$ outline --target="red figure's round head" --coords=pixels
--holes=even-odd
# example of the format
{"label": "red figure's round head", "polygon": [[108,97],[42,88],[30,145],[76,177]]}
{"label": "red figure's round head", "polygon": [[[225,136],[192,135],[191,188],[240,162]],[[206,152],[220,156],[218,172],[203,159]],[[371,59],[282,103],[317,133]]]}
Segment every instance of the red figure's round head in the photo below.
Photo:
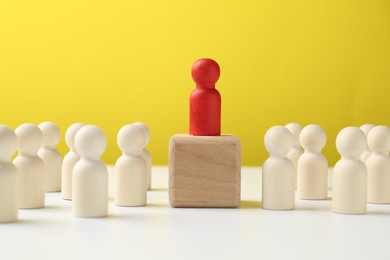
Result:
{"label": "red figure's round head", "polygon": [[192,77],[198,87],[203,88],[215,88],[215,84],[218,80],[220,75],[220,68],[217,62],[211,59],[205,58],[204,59],[200,59],[195,62],[192,67]]}

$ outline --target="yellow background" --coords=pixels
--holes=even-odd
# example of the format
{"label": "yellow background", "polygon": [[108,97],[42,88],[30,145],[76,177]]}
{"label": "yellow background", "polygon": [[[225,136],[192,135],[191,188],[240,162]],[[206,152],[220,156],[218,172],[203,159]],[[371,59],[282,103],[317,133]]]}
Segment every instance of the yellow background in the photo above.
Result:
{"label": "yellow background", "polygon": [[[332,165],[338,158],[334,143],[337,132],[345,126],[367,123],[390,125],[390,0],[358,0],[302,1],[281,0],[223,1],[200,0],[194,1],[166,0],[139,1],[127,0],[0,0],[0,122],[14,127],[25,122],[39,123],[47,119],[58,123],[63,133],[70,124],[80,121],[101,126],[107,135],[109,143],[103,158],[107,163],[114,163],[120,152],[116,145],[116,133],[122,125],[142,120],[150,126],[152,137],[149,147],[155,164],[167,164],[167,146],[170,135],[188,132],[188,99],[194,84],[190,75],[191,64],[200,57],[212,57],[221,65],[221,78],[217,85],[222,97],[222,132],[234,133],[241,138],[243,165],[261,165],[267,156],[263,146],[263,135],[270,126],[296,121],[302,124],[317,123],[324,127],[328,135],[328,143],[324,151]],[[62,139],[59,148],[63,155],[68,150]]]}

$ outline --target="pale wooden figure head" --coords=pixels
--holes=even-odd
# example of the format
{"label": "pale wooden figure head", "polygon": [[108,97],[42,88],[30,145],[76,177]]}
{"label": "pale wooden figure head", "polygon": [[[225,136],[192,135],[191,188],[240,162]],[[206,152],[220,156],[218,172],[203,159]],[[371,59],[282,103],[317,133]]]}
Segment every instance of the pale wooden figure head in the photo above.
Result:
{"label": "pale wooden figure head", "polygon": [[150,132],[149,128],[145,123],[141,122],[137,122],[133,124],[136,125],[142,128],[146,136],[146,143],[149,143],[150,139]]}
{"label": "pale wooden figure head", "polygon": [[364,133],[360,128],[354,127],[347,127],[342,129],[337,136],[336,141],[336,147],[341,156],[346,158],[359,159],[360,155],[366,150],[367,144],[366,137]]}
{"label": "pale wooden figure head", "polygon": [[383,126],[377,126],[371,129],[368,134],[367,138],[368,146],[372,152],[383,153],[388,154],[390,150],[390,128],[382,125]]}
{"label": "pale wooden figure head", "polygon": [[299,138],[300,134],[302,130],[302,126],[300,124],[296,123],[292,122],[294,123],[289,123],[284,126],[291,132],[291,133],[293,137],[293,147],[296,148],[300,149],[301,147],[300,141]]}
{"label": "pale wooden figure head", "polygon": [[0,125],[0,160],[3,161],[10,161],[12,155],[16,152],[17,144],[17,138],[15,133],[14,130],[4,125]]}
{"label": "pale wooden figure head", "polygon": [[99,160],[106,148],[107,142],[106,137],[103,131],[99,127],[92,125],[86,125],[79,129],[76,134],[74,142],[75,143],[75,147],[81,157],[84,158],[94,160]]}
{"label": "pale wooden figure head", "polygon": [[364,132],[366,136],[368,136],[368,132],[369,133],[371,129],[375,127],[373,124],[365,124],[361,126],[360,125],[360,129]]}
{"label": "pale wooden figure head", "polygon": [[71,151],[75,151],[75,147],[74,142],[75,136],[77,132],[81,127],[86,126],[84,125],[86,124],[78,122],[80,123],[75,123],[70,126],[67,130],[65,134],[65,141],[67,145],[70,149]]}
{"label": "pale wooden figure head", "polygon": [[293,144],[293,137],[289,130],[286,127],[282,126],[272,126],[266,133],[264,139],[264,144],[266,149],[270,154],[275,156],[282,157],[286,155],[288,151],[292,148]]}
{"label": "pale wooden figure head", "polygon": [[326,144],[327,137],[325,132],[321,126],[314,124],[310,124],[303,128],[300,134],[300,142],[303,148],[307,151],[311,152],[320,153]]}
{"label": "pale wooden figure head", "polygon": [[36,125],[29,123],[25,123],[16,128],[15,133],[17,137],[17,149],[19,153],[23,155],[36,156],[38,151],[42,146],[43,142],[43,135],[41,130]]}
{"label": "pale wooden figure head", "polygon": [[43,122],[38,126],[42,132],[43,134],[43,146],[49,148],[53,149],[57,146],[60,141],[61,136],[60,134],[60,130],[57,125],[52,122]]}
{"label": "pale wooden figure head", "polygon": [[119,131],[117,137],[117,142],[119,147],[125,155],[139,155],[146,145],[148,140],[148,137],[143,128],[139,126],[136,124],[130,124],[123,126]]}

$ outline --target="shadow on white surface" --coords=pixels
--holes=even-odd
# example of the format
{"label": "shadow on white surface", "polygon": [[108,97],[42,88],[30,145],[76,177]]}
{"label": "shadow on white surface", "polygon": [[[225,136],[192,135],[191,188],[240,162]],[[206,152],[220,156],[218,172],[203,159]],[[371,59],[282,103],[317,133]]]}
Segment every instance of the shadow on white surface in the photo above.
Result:
{"label": "shadow on white surface", "polygon": [[258,209],[262,208],[262,204],[261,201],[255,201],[245,200],[241,200],[239,209]]}

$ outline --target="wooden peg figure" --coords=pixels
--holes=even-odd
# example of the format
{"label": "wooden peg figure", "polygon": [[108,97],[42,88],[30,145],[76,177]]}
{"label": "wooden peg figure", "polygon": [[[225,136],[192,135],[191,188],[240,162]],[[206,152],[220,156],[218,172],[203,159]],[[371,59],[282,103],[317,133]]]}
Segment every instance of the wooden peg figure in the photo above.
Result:
{"label": "wooden peg figure", "polygon": [[63,160],[62,169],[61,195],[64,200],[72,200],[72,184],[73,168],[75,164],[79,161],[80,157],[75,147],[74,142],[75,136],[78,130],[86,124],[82,123],[73,123],[67,130],[65,134],[65,139],[66,143],[69,148],[69,152],[65,156]]}
{"label": "wooden peg figure", "polygon": [[72,196],[73,206],[72,204],[73,215],[77,217],[106,217],[108,213],[108,171],[106,166],[100,159],[105,150],[107,142],[106,138],[102,130],[96,126],[88,125],[79,129],[75,137],[75,147],[80,156],[80,160],[75,165],[73,169]]}
{"label": "wooden peg figure", "polygon": [[369,203],[388,204],[390,203],[390,159],[389,155],[390,149],[390,128],[382,125],[374,127],[369,133],[367,138],[368,146],[371,151],[371,153],[368,158],[365,162],[367,169],[367,200]]}
{"label": "wooden peg figure", "polygon": [[62,156],[56,148],[61,138],[60,131],[57,125],[51,122],[43,122],[38,126],[41,130],[43,134],[43,146],[38,150],[38,155],[44,163],[45,183],[45,192],[57,192],[61,191],[61,182],[62,160]]}
{"label": "wooden peg figure", "polygon": [[19,208],[26,209],[43,208],[45,203],[44,169],[44,164],[40,157],[38,157],[37,153],[43,143],[43,135],[41,130],[34,124],[27,123],[19,126],[15,131],[17,137],[18,149],[18,156],[14,159],[14,163],[18,170],[18,174]]}
{"label": "wooden peg figure", "polygon": [[[151,190],[151,186],[152,175],[151,171],[152,163],[152,157],[150,153],[146,147],[142,150],[141,156],[142,154],[142,156],[146,162],[147,166],[147,190]],[[146,136],[147,141],[146,144],[148,144],[150,140],[150,132],[149,127],[145,124],[141,122],[139,122],[133,123],[143,129]]]}
{"label": "wooden peg figure", "polygon": [[364,163],[360,159],[361,154],[363,153],[367,145],[366,137],[362,130],[356,127],[346,127],[337,135],[336,144],[337,149],[341,156],[341,159],[335,164],[333,172],[333,184],[332,207],[333,212],[347,214],[365,214],[367,206],[367,169]]}
{"label": "wooden peg figure", "polygon": [[[360,128],[364,133],[366,136],[367,138],[369,133],[375,126],[372,124],[365,124],[361,126],[360,127]],[[369,156],[371,155],[371,151],[369,147],[367,146],[365,151],[364,151],[360,157],[363,162],[365,163]]]}
{"label": "wooden peg figure", "polygon": [[303,128],[300,134],[300,143],[304,149],[304,153],[300,157],[297,164],[297,194],[298,198],[303,199],[322,200],[327,198],[327,193],[328,185],[327,180],[328,168],[328,164],[327,160],[321,151],[324,147],[326,143],[326,132],[318,125],[312,124]]}
{"label": "wooden peg figure", "polygon": [[220,75],[220,67],[213,59],[200,59],[193,64],[192,69],[192,77],[196,84],[196,89],[193,90],[190,97],[190,135],[199,136],[219,136],[221,131],[220,129],[221,119],[221,97],[219,92],[215,88],[215,84],[218,80]]}
{"label": "wooden peg figure", "polygon": [[17,169],[11,161],[11,156],[15,153],[17,145],[17,141],[15,133],[12,129],[4,125],[0,125],[0,223],[11,222],[17,221],[18,215],[18,210]]}
{"label": "wooden peg figure", "polygon": [[120,206],[144,206],[147,202],[147,164],[142,155],[142,152],[148,140],[143,128],[136,124],[129,124],[120,129],[117,136],[117,142],[119,147],[123,153],[122,155],[117,161],[115,165],[115,205]]}
{"label": "wooden peg figure", "polygon": [[265,148],[270,154],[270,156],[263,165],[262,182],[262,202],[263,208],[273,210],[290,210],[294,209],[295,201],[295,196],[294,175],[295,169],[293,164],[290,159],[287,158],[287,153],[293,146],[293,137],[289,130],[283,126],[273,126],[266,133],[264,139]]}
{"label": "wooden peg figure", "polygon": [[296,189],[297,187],[297,167],[298,161],[303,152],[303,150],[300,143],[299,137],[302,130],[302,126],[300,124],[296,123],[289,123],[285,125],[285,126],[291,133],[293,137],[293,146],[287,154],[287,156],[292,162],[294,164],[295,170],[294,185]]}

